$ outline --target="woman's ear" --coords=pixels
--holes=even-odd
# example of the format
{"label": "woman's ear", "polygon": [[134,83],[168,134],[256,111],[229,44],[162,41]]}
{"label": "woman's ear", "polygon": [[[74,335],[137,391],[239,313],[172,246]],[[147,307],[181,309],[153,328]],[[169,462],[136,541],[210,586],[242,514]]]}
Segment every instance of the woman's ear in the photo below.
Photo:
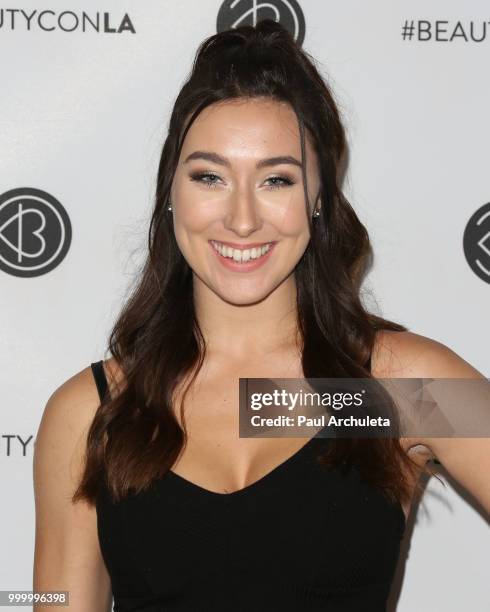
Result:
{"label": "woman's ear", "polygon": [[320,191],[317,197],[313,209],[314,212],[318,211],[317,212],[317,214],[319,214],[321,210],[321,206],[322,206],[321,202]]}

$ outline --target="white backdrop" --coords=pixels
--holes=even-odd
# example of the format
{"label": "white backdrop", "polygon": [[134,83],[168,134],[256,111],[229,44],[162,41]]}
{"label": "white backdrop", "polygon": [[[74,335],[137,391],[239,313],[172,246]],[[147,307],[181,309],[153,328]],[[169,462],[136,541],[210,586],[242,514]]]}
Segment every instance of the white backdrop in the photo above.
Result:
{"label": "white backdrop", "polygon": [[[158,160],[172,103],[189,69],[198,43],[216,31],[218,10],[242,18],[254,6],[259,19],[271,15],[258,1],[242,0],[233,10],[231,0],[149,0],[139,3],[122,0],[51,0],[48,4],[29,0],[0,5],[0,314],[2,324],[0,362],[2,401],[0,423],[0,475],[2,486],[0,537],[0,590],[31,589],[34,531],[32,476],[33,443],[45,403],[54,389],[80,369],[103,357],[107,335],[136,264],[144,252]],[[482,246],[479,266],[463,253],[463,232],[472,215],[490,200],[488,161],[490,86],[488,75],[490,16],[487,0],[413,0],[409,3],[391,0],[304,0],[298,4],[274,0],[280,19],[291,19],[290,6],[305,16],[304,48],[318,60],[333,89],[347,127],[350,155],[345,191],[371,234],[376,260],[365,285],[376,293],[379,311],[416,332],[444,342],[489,377],[489,346],[490,278],[483,270],[490,270],[490,259]],[[489,612],[489,536],[488,522],[447,479],[446,489],[432,478],[421,505],[414,511],[402,555],[393,601],[398,612]],[[29,269],[31,259],[19,253],[17,221],[3,196],[8,192],[30,188],[42,190],[58,200],[70,219],[72,238],[63,261],[44,274]],[[83,10],[94,21],[96,16],[116,30],[127,12],[126,27],[120,33],[81,28]],[[417,35],[417,19],[426,21]],[[436,20],[440,22],[438,41],[435,37]],[[401,34],[407,19],[406,40]]]}

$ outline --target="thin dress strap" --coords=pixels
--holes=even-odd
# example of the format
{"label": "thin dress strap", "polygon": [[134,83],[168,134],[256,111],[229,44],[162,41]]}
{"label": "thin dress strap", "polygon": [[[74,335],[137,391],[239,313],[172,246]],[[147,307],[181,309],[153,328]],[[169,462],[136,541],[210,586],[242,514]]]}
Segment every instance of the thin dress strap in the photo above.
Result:
{"label": "thin dress strap", "polygon": [[90,364],[97,388],[99,396],[101,403],[102,403],[105,397],[108,392],[108,384],[107,380],[103,366],[103,360],[98,361]]}

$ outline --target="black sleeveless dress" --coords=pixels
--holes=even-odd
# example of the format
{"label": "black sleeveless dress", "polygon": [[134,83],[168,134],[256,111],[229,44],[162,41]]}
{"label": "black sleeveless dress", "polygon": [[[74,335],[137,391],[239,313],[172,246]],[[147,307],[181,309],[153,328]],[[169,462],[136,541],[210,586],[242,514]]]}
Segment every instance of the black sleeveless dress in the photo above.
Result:
{"label": "black sleeveless dress", "polygon": [[[115,612],[384,612],[399,554],[400,544],[405,528],[405,518],[401,505],[391,503],[364,480],[353,465],[347,472],[317,463],[315,457],[323,446],[333,442],[333,438],[322,438],[317,435],[261,479],[236,492],[224,494],[209,491],[170,471],[143,493],[135,494],[114,505],[105,487],[101,487],[96,501],[97,527],[101,551],[111,580]],[[101,400],[108,389],[101,360],[91,365]]]}

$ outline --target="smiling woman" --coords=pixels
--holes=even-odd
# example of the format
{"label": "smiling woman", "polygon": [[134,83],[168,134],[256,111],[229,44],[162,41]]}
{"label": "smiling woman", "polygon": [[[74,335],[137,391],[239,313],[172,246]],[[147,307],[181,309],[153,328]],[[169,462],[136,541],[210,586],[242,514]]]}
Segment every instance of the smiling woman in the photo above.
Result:
{"label": "smiling woman", "polygon": [[[174,229],[178,247],[195,274],[194,292],[199,292],[202,283],[211,288],[226,302],[245,304],[262,300],[280,285],[293,296],[294,290],[293,269],[307,248],[310,237],[308,221],[305,212],[305,186],[309,190],[307,201],[317,202],[315,212],[320,210],[320,180],[317,157],[310,135],[306,139],[305,155],[302,162],[301,141],[297,118],[289,103],[263,96],[250,96],[212,104],[203,109],[190,126],[185,137],[171,187],[170,199],[174,204]],[[229,272],[246,273],[238,282],[230,282]]]}
{"label": "smiling woman", "polygon": [[483,376],[443,345],[366,311],[359,294],[370,249],[368,233],[341,191],[345,136],[336,105],[314,62],[279,24],[266,19],[254,27],[241,27],[212,36],[201,44],[190,76],[176,99],[159,165],[155,205],[149,229],[149,254],[131,297],[124,306],[108,340],[111,358],[94,363],[58,388],[48,402],[37,439],[35,465],[37,527],[36,534],[35,588],[42,590],[63,583],[69,590],[74,610],[102,610],[113,593],[117,612],[170,610],[294,611],[380,612],[385,609],[410,506],[429,458],[435,455],[490,509],[483,468],[489,468],[489,444],[466,445],[419,438],[239,438],[239,378],[350,378],[459,376],[479,378]]}

